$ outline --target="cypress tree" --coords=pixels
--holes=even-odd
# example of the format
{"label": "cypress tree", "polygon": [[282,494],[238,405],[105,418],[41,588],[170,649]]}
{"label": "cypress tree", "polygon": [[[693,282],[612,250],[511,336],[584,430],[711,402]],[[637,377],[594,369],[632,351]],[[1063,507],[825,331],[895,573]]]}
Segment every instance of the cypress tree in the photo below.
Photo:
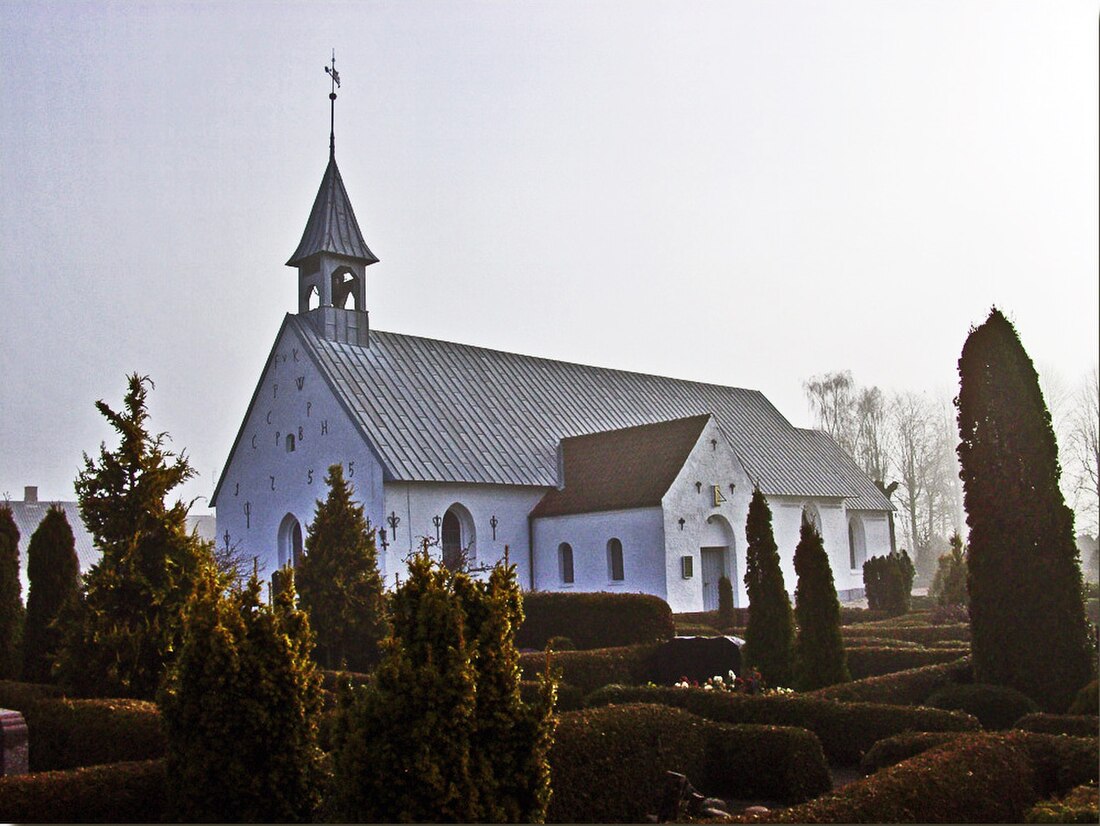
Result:
{"label": "cypress tree", "polygon": [[790,686],[792,678],[792,659],[794,632],[794,619],[789,597],[784,582],[777,545],[774,540],[771,510],[765,498],[758,488],[754,490],[749,507],[746,528],[747,540],[745,583],[749,601],[748,622],[745,634],[745,651],[746,665],[757,668],[768,684],[774,686]]}
{"label": "cypress tree", "polygon": [[1040,391],[1037,374],[1012,325],[995,307],[984,324],[971,330],[959,360],[960,387],[957,401],[960,441],[958,448],[969,532],[968,581],[972,638],[971,647],[976,682],[1005,685],[1025,693],[1047,710],[1063,711],[1091,675],[1088,629],[1081,597],[1082,579],[1074,540],[1072,511],[1066,506],[1059,485],[1060,469],[1051,418]]}
{"label": "cypress tree", "polygon": [[794,653],[794,686],[801,691],[808,691],[850,680],[840,628],[840,610],[831,568],[820,534],[812,524],[803,522],[794,560],[797,577],[795,616],[798,628]]}
{"label": "cypress tree", "polygon": [[63,609],[79,597],[81,580],[73,533],[63,509],[53,505],[31,537],[28,547],[28,576],[30,583],[23,641],[23,680],[30,682],[50,682],[52,666],[61,642],[61,632],[55,624]]}
{"label": "cypress tree", "polygon": [[20,659],[19,652],[23,613],[19,572],[19,554],[18,543],[20,535],[11,510],[7,505],[0,505],[0,679],[14,679],[18,676]]}
{"label": "cypress tree", "polygon": [[58,661],[61,683],[78,694],[153,699],[166,666],[179,642],[181,612],[201,567],[212,559],[212,547],[189,532],[186,523],[188,508],[181,500],[169,505],[165,500],[169,493],[195,474],[185,456],[166,450],[167,435],[148,432],[147,389],[151,379],[134,374],[129,377],[124,412],[116,412],[101,400],[95,405],[121,437],[116,451],[101,445],[98,463],[86,455],[75,485],[81,516],[103,556],[84,578],[83,600],[60,617],[64,638]]}
{"label": "cypress tree", "polygon": [[317,659],[326,668],[345,668],[355,671],[366,671],[379,659],[379,645],[386,633],[382,580],[378,569],[374,530],[368,529],[361,504],[353,503],[351,486],[344,479],[341,465],[335,464],[329,468],[326,483],[329,487],[326,499],[316,503],[315,518],[307,530],[304,559],[300,562],[296,577],[303,607],[307,612],[317,640]]}
{"label": "cypress tree", "polygon": [[313,641],[306,615],[296,607],[292,576],[287,578],[271,605],[261,602],[261,587],[255,572],[244,587],[234,586],[224,594],[220,577],[212,565],[203,571],[184,611],[182,646],[158,697],[167,741],[167,794],[171,816],[184,822],[308,822],[319,803],[321,753],[317,746],[317,720],[321,711],[321,677],[310,656]]}
{"label": "cypress tree", "polygon": [[907,553],[904,549],[899,553],[893,551],[883,556],[874,556],[865,561],[862,568],[864,585],[869,608],[873,610],[882,610],[893,616],[905,614],[910,610],[912,583],[915,576],[915,569]]}
{"label": "cypress tree", "polygon": [[968,605],[969,599],[967,588],[967,555],[962,538],[959,533],[955,531],[950,540],[951,551],[939,557],[935,574],[933,578],[929,593],[937,605]]}
{"label": "cypress tree", "polygon": [[371,684],[343,694],[334,753],[333,815],[343,820],[374,822],[486,822],[515,821],[542,822],[550,796],[547,755],[552,739],[553,684],[545,679],[541,701],[528,706],[519,697],[519,666],[513,631],[523,615],[513,567],[497,568],[486,582],[477,582],[464,572],[451,572],[429,558],[426,550],[410,559],[407,579],[392,596],[392,631]]}
{"label": "cypress tree", "polygon": [[718,600],[717,619],[718,627],[722,629],[728,629],[735,625],[735,613],[732,583],[728,577],[721,575],[718,582]]}

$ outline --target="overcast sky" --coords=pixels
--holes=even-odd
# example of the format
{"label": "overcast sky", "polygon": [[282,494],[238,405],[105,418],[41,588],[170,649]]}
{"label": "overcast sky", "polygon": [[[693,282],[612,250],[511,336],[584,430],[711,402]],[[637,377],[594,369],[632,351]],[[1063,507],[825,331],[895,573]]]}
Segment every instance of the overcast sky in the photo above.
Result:
{"label": "overcast sky", "polygon": [[1098,344],[1097,4],[1093,2],[638,2],[93,3],[0,2],[0,354],[0,498],[37,483],[42,499],[70,499],[82,455],[116,439],[94,407],[96,398],[120,408],[128,372],[152,376],[151,423],[187,451],[200,475],[185,493],[210,495],[285,312],[296,310],[296,272],[284,265],[299,239],[326,163],[329,127],[327,62],[333,47],[342,81],[336,112],[337,158],[364,236],[382,262],[367,269],[367,301],[373,327],[546,357],[759,389],[796,425],[811,425],[801,382],[826,370],[851,369],[860,383],[951,394],[966,332],[996,304],[1012,318],[1031,357],[1075,382],[1096,363]]}

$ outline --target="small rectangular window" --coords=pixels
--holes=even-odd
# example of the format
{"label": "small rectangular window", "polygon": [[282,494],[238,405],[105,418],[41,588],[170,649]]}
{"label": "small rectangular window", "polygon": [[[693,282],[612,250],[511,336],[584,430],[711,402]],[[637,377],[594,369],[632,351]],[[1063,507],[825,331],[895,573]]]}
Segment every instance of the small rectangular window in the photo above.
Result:
{"label": "small rectangular window", "polygon": [[693,576],[693,556],[684,556],[681,558],[682,568],[682,579],[691,579]]}
{"label": "small rectangular window", "polygon": [[574,580],[573,553],[571,546],[566,543],[562,543],[559,547],[560,566],[562,582],[566,584],[572,584]]}

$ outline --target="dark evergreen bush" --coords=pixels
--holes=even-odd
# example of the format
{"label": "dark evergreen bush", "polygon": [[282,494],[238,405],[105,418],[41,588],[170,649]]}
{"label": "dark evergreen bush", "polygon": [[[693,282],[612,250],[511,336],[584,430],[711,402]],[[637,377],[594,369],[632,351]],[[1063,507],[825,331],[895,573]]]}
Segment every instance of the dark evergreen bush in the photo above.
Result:
{"label": "dark evergreen bush", "polygon": [[935,691],[945,686],[969,679],[971,669],[969,657],[963,657],[948,663],[920,667],[874,677],[869,677],[820,689],[804,695],[843,702],[862,702],[912,706],[922,704]]}
{"label": "dark evergreen bush", "polygon": [[28,705],[38,700],[65,696],[59,686],[3,680],[0,684],[0,708],[12,709],[21,711]]}
{"label": "dark evergreen bush", "polygon": [[677,709],[658,705],[627,704],[562,714],[550,756],[554,781],[554,793],[548,814],[548,822],[645,822],[647,815],[658,813],[668,771],[682,772],[697,789],[706,794],[742,798],[760,797],[791,802],[805,801],[831,788],[831,780],[820,744],[810,732],[790,727],[720,724]]}
{"label": "dark evergreen bush", "polygon": [[940,822],[955,823],[1019,822],[1038,797],[1033,780],[1034,774],[1026,752],[1005,738],[986,733],[959,737],[846,786],[838,791],[768,817],[769,822],[816,823],[860,823]]}
{"label": "dark evergreen bush", "polygon": [[962,736],[963,732],[909,732],[881,739],[875,743],[864,755],[860,762],[860,772],[864,775],[870,775],[881,769],[894,765],[926,751]]}
{"label": "dark evergreen bush", "polygon": [[58,660],[60,681],[68,688],[85,696],[153,698],[165,669],[179,643],[181,611],[201,567],[212,559],[212,547],[187,530],[188,506],[181,501],[168,505],[165,497],[195,474],[186,458],[166,450],[167,434],[152,435],[148,430],[147,389],[150,379],[135,374],[129,377],[124,412],[117,413],[101,400],[95,405],[121,437],[118,449],[111,452],[102,444],[98,462],[85,455],[84,466],[75,483],[81,516],[103,556],[84,577],[83,599],[71,610],[66,609],[59,620],[64,637]]}
{"label": "dark evergreen bush", "polygon": [[1059,715],[1043,713],[1031,713],[1023,716],[1015,722],[1013,728],[1039,733],[1054,734],[1061,734],[1077,737],[1100,737],[1100,724],[1096,715]]}
{"label": "dark evergreen bush", "polygon": [[976,683],[967,685],[948,685],[938,690],[926,699],[926,704],[935,708],[964,711],[976,717],[987,730],[1007,729],[1023,716],[1037,711],[1038,707],[1033,700],[1020,692],[1005,686]]}
{"label": "dark evergreen bush", "polygon": [[1060,469],[1051,418],[1040,391],[1037,374],[1011,323],[995,308],[985,323],[971,331],[959,360],[960,388],[957,403],[961,443],[958,448],[969,532],[968,584],[975,678],[979,682],[1010,686],[1026,694],[1049,711],[1065,711],[1076,691],[1092,677],[1091,651],[1081,597],[1082,581],[1074,537],[1072,511],[1066,506],[1059,485]]}
{"label": "dark evergreen bush", "polygon": [[890,616],[896,616],[908,613],[910,609],[912,584],[915,574],[915,569],[906,551],[902,549],[901,553],[892,552],[884,556],[871,557],[863,563],[863,579],[868,606],[872,610],[882,610]]}
{"label": "dark evergreen bush", "polygon": [[0,505],[0,680],[16,679],[19,675],[20,657],[20,642],[23,619],[18,542],[20,535],[9,506]]}
{"label": "dark evergreen bush", "polygon": [[119,762],[69,770],[0,777],[0,821],[7,823],[150,823],[163,822],[165,818],[164,793],[166,775],[163,759],[139,762]]}
{"label": "dark evergreen bush", "polygon": [[746,528],[747,541],[745,581],[749,602],[743,661],[748,666],[757,668],[769,686],[790,686],[793,678],[792,665],[794,638],[794,617],[780,566],[780,560],[772,529],[772,515],[766,500],[757,487],[754,491],[749,507]]}
{"label": "dark evergreen bush", "polygon": [[1079,714],[1100,715],[1100,692],[1097,679],[1093,679],[1079,690],[1070,706],[1067,710],[1069,714]]}
{"label": "dark evergreen bush", "polygon": [[845,660],[844,646],[839,625],[839,605],[830,564],[817,529],[811,523],[803,522],[799,542],[794,554],[794,563],[798,581],[796,592],[795,616],[798,630],[794,646],[793,675],[794,687],[802,691],[806,691],[846,681],[850,678]]}
{"label": "dark evergreen bush", "polygon": [[80,587],[79,561],[76,554],[74,536],[64,510],[53,505],[31,537],[28,547],[28,577],[30,585],[24,627],[23,650],[23,679],[32,682],[52,682],[52,667],[61,643],[62,635],[55,623],[65,607],[79,599]]}
{"label": "dark evergreen bush", "polygon": [[185,609],[182,646],[159,697],[167,740],[168,800],[170,814],[181,821],[276,822],[308,820],[319,803],[321,754],[317,746],[317,722],[321,709],[321,677],[311,659],[312,637],[305,613],[296,607],[292,581],[280,591],[273,605],[261,603],[261,587],[255,573],[244,587],[234,587],[225,595],[216,570],[208,565]]}
{"label": "dark evergreen bush", "polygon": [[334,464],[329,468],[327,477],[328,493],[325,501],[318,501],[314,519],[307,529],[304,558],[300,562],[296,576],[302,605],[309,615],[311,625],[317,637],[317,659],[326,668],[346,668],[355,671],[369,670],[379,659],[379,646],[386,633],[382,580],[378,570],[374,531],[369,529],[361,505],[353,502],[351,488],[344,478],[341,464]]}
{"label": "dark evergreen bush", "polygon": [[1034,771],[1035,785],[1040,799],[1056,794],[1063,794],[1079,784],[1097,781],[1100,764],[1100,750],[1097,737],[1077,737],[1015,730],[1004,733],[1004,739],[1020,747],[1027,753]]}
{"label": "dark evergreen bush", "polygon": [[735,623],[735,615],[732,583],[727,576],[721,575],[718,582],[718,622],[720,628],[725,629],[732,627]]}
{"label": "dark evergreen bush", "polygon": [[1095,782],[1077,786],[1063,797],[1042,801],[1030,809],[1025,815],[1024,823],[1097,824],[1100,820],[1100,792]]}
{"label": "dark evergreen bush", "polygon": [[949,552],[939,557],[929,593],[938,606],[969,605],[969,595],[967,589],[967,554],[961,535],[955,531],[950,540],[951,548]]}
{"label": "dark evergreen bush", "polygon": [[29,765],[32,772],[61,770],[116,762],[153,759],[163,756],[165,747],[159,714],[154,704],[147,701],[116,699],[75,700],[63,698],[52,698],[27,703],[19,710],[24,715],[29,731]]}
{"label": "dark evergreen bush", "polygon": [[941,648],[876,646],[850,645],[846,648],[846,659],[852,680],[859,680],[869,677],[881,676],[931,665],[953,662],[966,652],[956,648]]}
{"label": "dark evergreen bush", "polygon": [[334,771],[330,816],[345,820],[373,822],[418,821],[491,821],[542,820],[549,797],[549,770],[546,758],[552,739],[553,682],[545,680],[538,704],[524,704],[520,691],[520,671],[513,633],[524,615],[513,566],[496,566],[487,581],[474,581],[465,572],[453,572],[432,561],[425,551],[410,558],[408,576],[392,596],[392,634],[383,646],[383,657],[370,684],[346,691],[335,728]]}
{"label": "dark evergreen bush", "polygon": [[592,707],[625,703],[657,703],[681,708],[705,718],[720,722],[790,726],[805,728],[816,735],[831,762],[846,765],[857,765],[863,753],[880,739],[906,731],[957,731],[976,730],[981,726],[976,719],[965,713],[926,708],[915,708],[869,703],[841,703],[803,695],[752,696],[722,691],[708,691],[698,688],[609,686],[590,694],[585,703]]}
{"label": "dark evergreen bush", "polygon": [[[649,663],[657,645],[641,645],[580,651],[555,651],[549,655],[550,669],[555,678],[586,693],[609,684],[640,684],[650,679]],[[529,652],[520,655],[519,663],[524,679],[533,680],[546,670],[547,656],[544,652]]]}
{"label": "dark evergreen bush", "polygon": [[671,611],[666,602],[658,597],[644,594],[604,593],[529,592],[524,595],[524,618],[516,634],[516,643],[520,648],[543,649],[548,640],[556,636],[565,636],[571,639],[578,649],[607,648],[662,641],[670,638],[676,634]]}

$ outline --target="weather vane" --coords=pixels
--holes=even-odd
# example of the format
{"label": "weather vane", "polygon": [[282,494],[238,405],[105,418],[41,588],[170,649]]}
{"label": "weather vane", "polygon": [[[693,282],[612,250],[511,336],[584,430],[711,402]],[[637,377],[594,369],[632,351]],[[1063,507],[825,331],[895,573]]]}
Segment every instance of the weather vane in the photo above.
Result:
{"label": "weather vane", "polygon": [[335,66],[335,53],[333,49],[331,61],[331,66],[325,66],[324,69],[331,79],[330,104],[330,157],[334,157],[334,111],[335,101],[337,97],[335,89],[340,87],[340,78]]}

